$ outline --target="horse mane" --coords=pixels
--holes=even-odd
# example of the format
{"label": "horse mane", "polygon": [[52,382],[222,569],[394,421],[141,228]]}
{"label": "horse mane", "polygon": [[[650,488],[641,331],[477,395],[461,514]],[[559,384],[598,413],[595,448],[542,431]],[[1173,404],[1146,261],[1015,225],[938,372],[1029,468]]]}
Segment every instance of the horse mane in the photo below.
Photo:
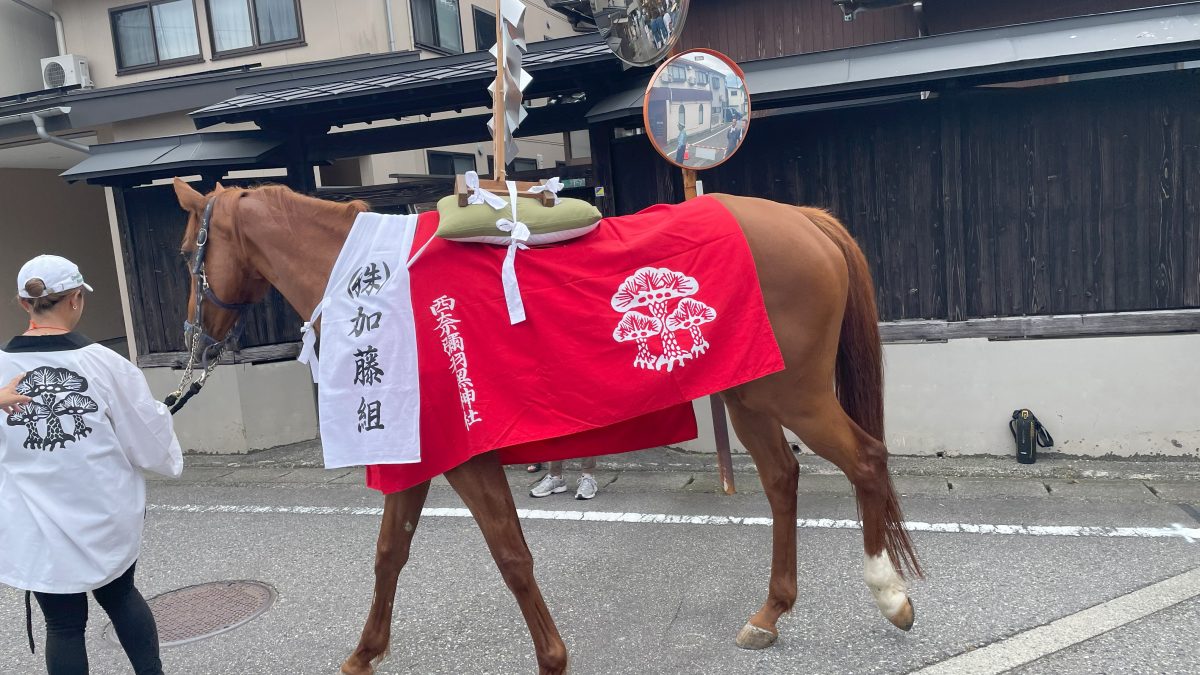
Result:
{"label": "horse mane", "polygon": [[[299,193],[284,185],[278,184],[263,184],[254,187],[246,188],[226,188],[216,195],[218,200],[214,205],[214,211],[223,201],[227,201],[235,195],[237,199],[253,195],[261,198],[269,204],[287,220],[300,217],[321,220],[336,218],[352,218],[370,209],[368,203],[362,200],[353,200],[346,202],[337,202],[313,197]],[[196,246],[196,235],[200,225],[200,217],[189,217],[181,248],[182,253],[193,253]],[[215,192],[210,192],[204,196],[211,199]]]}

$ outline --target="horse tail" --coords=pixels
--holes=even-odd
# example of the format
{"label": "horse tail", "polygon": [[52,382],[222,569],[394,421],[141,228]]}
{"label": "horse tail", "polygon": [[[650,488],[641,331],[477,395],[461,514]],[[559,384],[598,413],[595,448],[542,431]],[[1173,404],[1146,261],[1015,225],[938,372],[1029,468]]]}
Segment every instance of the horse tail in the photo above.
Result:
{"label": "horse tail", "polygon": [[883,476],[875,490],[864,490],[856,485],[856,497],[860,513],[872,504],[882,508],[881,532],[865,533],[868,539],[881,540],[898,572],[902,574],[905,567],[919,578],[923,575],[910,538],[903,525],[903,519],[895,489],[887,470],[887,451],[884,445],[884,413],[883,358],[873,280],[864,254],[850,233],[834,216],[823,209],[800,207],[802,213],[841,249],[847,265],[849,286],[835,366],[837,398],[847,415],[878,444],[864,450],[866,457]]}

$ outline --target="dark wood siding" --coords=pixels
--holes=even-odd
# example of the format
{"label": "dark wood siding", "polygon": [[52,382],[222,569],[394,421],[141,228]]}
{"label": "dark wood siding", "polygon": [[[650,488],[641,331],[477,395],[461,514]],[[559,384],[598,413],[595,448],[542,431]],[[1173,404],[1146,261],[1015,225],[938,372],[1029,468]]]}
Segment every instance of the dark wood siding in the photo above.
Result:
{"label": "dark wood siding", "polygon": [[1199,306],[1200,290],[1195,264],[1200,223],[1195,220],[1195,187],[1200,129],[1194,112],[1200,100],[1195,88],[1200,82],[1194,72],[1055,86],[1015,94],[987,93],[962,102],[962,162],[955,170],[964,177],[963,227],[968,236],[965,254],[968,316],[1050,314],[1161,309]]}
{"label": "dark wood siding", "polygon": [[737,61],[742,61],[845,48],[918,36],[917,21],[911,8],[907,6],[860,13],[853,22],[844,22],[841,10],[828,0],[692,0],[680,42],[681,49],[704,47],[719,50]]}
{"label": "dark wood siding", "polygon": [[924,0],[923,6],[929,33],[935,34],[1026,23],[1132,9],[1179,4],[1187,0],[1055,0],[1051,1],[1041,0]]}
{"label": "dark wood siding", "polygon": [[[805,115],[756,118],[741,151],[722,167],[699,174],[708,190],[828,207],[853,231],[872,264],[883,319],[943,319],[1189,308],[1200,307],[1200,123],[1200,74],[1185,71],[1024,89],[969,92],[953,97]],[[619,213],[630,213],[655,202],[679,200],[678,171],[656,156],[643,137],[613,143],[614,196]]]}
{"label": "dark wood siding", "polygon": [[[190,290],[190,280],[185,259],[179,252],[188,217],[178,204],[172,187],[167,185],[116,190],[123,240],[127,241],[126,270],[139,353],[143,355],[185,350],[183,328]],[[248,315],[246,329],[240,343],[242,348],[298,341],[301,319],[273,289],[264,302],[255,306]]]}

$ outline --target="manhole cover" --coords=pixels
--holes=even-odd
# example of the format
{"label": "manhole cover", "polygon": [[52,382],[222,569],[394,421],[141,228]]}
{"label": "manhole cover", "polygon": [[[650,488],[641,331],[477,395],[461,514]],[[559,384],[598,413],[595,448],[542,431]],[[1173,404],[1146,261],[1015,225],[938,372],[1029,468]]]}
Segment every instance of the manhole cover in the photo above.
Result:
{"label": "manhole cover", "polygon": [[[273,588],[258,581],[231,581],[206,583],[167,592],[147,600],[156,621],[161,646],[169,646],[183,644],[214,636],[242,625],[262,614],[272,605],[277,595]],[[104,636],[109,642],[119,645],[119,640],[111,623],[104,629]]]}

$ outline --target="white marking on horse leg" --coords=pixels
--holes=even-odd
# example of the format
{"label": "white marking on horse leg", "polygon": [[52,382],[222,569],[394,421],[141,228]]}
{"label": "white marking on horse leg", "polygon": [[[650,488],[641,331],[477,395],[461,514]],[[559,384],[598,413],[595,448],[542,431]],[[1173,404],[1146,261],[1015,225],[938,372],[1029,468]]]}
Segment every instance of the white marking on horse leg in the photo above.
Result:
{"label": "white marking on horse leg", "polygon": [[896,616],[907,603],[906,587],[904,581],[897,573],[886,550],[874,556],[865,556],[864,563],[864,578],[872,593],[879,608],[883,615],[889,619]]}

